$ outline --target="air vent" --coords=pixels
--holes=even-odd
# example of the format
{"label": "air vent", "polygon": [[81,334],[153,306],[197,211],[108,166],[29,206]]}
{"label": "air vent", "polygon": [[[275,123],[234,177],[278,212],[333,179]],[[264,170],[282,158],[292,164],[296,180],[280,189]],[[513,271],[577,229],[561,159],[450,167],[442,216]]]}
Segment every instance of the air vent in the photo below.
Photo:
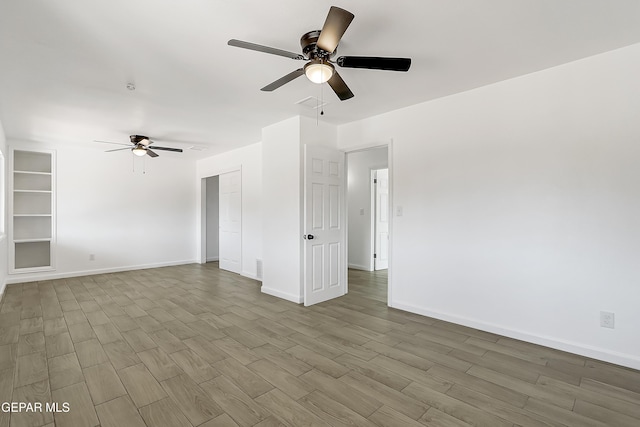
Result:
{"label": "air vent", "polygon": [[320,107],[327,105],[327,102],[323,102],[319,100],[319,99],[315,97],[310,96],[297,102],[295,103],[297,104],[305,107],[314,110]]}
{"label": "air vent", "polygon": [[263,262],[261,259],[257,259],[256,262],[256,276],[258,280],[262,280],[263,268]]}
{"label": "air vent", "polygon": [[193,145],[195,146],[191,146],[187,149],[191,150],[196,151],[206,151],[208,148],[205,146],[197,146]]}

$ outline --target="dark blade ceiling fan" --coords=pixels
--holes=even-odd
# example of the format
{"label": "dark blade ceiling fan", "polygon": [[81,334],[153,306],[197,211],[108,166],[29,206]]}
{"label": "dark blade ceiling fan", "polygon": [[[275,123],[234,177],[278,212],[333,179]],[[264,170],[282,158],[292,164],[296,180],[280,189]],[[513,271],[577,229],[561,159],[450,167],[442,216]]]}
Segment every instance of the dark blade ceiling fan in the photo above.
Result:
{"label": "dark blade ceiling fan", "polygon": [[302,54],[287,51],[244,41],[233,39],[228,41],[227,45],[285,57],[296,60],[308,60],[305,65],[262,88],[261,91],[272,91],[305,74],[312,82],[320,84],[327,82],[342,102],[355,96],[334,67],[334,63],[343,68],[357,68],[407,72],[411,65],[411,58],[374,57],[364,56],[340,56],[334,62],[333,58],[337,52],[336,50],[341,39],[354,17],[352,13],[333,5],[329,11],[322,30],[315,30],[303,34],[300,40]]}
{"label": "dark blade ceiling fan", "polygon": [[[94,140],[96,142],[127,146],[126,147],[105,151],[110,152],[125,150],[129,150],[138,156],[142,156],[147,155],[151,157],[158,157],[158,154],[151,150],[150,147],[154,142],[149,137],[142,135],[130,135],[130,144],[117,142]],[[183,152],[183,150],[178,148],[162,147],[153,145],[153,150],[158,150],[176,152]]]}

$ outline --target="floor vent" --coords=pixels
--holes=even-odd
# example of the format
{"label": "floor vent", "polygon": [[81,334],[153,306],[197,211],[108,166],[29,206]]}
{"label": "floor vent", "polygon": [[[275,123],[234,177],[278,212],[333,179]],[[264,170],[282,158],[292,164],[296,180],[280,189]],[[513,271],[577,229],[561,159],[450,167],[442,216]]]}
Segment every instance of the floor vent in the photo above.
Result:
{"label": "floor vent", "polygon": [[263,268],[263,264],[261,259],[257,259],[256,262],[256,277],[260,280],[262,280]]}

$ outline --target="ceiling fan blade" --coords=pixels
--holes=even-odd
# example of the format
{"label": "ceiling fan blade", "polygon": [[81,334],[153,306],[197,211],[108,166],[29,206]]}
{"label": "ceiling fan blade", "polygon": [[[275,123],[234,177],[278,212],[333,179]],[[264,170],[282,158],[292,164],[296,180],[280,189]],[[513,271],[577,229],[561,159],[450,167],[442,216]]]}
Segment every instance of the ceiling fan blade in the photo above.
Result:
{"label": "ceiling fan blade", "polygon": [[[153,158],[154,157],[158,157],[158,154],[154,152],[150,149],[147,148],[146,151],[147,155],[148,155]],[[156,148],[158,147],[153,147]]]}
{"label": "ceiling fan blade", "polygon": [[316,44],[320,48],[325,51],[331,53],[336,49],[344,33],[354,18],[354,14],[333,5],[330,9]]}
{"label": "ceiling fan blade", "polygon": [[270,54],[277,55],[297,60],[302,60],[306,58],[303,55],[279,49],[261,45],[249,42],[233,39],[228,41],[228,45],[241,48],[257,51]]}
{"label": "ceiling fan blade", "polygon": [[126,148],[121,148],[109,150],[104,151],[106,152],[112,152],[124,150],[131,150],[135,147],[124,147]]}
{"label": "ceiling fan blade", "polygon": [[405,58],[379,57],[355,56],[342,56],[337,59],[337,64],[342,67],[347,68],[357,68],[372,69],[396,71],[408,71],[411,65],[411,58]]}
{"label": "ceiling fan blade", "polygon": [[155,144],[152,148],[155,150],[160,150],[176,152],[183,152],[183,149],[166,147],[155,146]]}
{"label": "ceiling fan blade", "polygon": [[354,97],[354,95],[344,81],[340,76],[337,71],[334,71],[333,75],[328,81],[328,83],[334,91],[341,101],[343,101]]}
{"label": "ceiling fan blade", "polygon": [[272,91],[297,78],[304,74],[304,69],[300,68],[284,76],[277,80],[262,88],[261,87],[261,91]]}
{"label": "ceiling fan blade", "polygon": [[131,144],[129,143],[124,143],[108,141],[98,140],[93,140],[93,142],[104,143],[110,144],[121,145],[131,147]]}

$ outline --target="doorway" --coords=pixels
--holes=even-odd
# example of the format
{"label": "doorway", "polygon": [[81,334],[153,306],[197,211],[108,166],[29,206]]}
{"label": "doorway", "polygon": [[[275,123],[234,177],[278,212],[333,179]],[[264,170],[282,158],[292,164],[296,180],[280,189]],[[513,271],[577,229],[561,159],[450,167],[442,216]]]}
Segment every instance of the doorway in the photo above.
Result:
{"label": "doorway", "polygon": [[206,263],[219,261],[219,176],[214,176],[206,178]]}
{"label": "doorway", "polygon": [[239,274],[241,273],[241,266],[242,238],[241,234],[242,226],[241,203],[242,197],[241,174],[240,170],[223,173],[202,179],[202,251],[201,262],[219,262],[219,268]]}
{"label": "doorway", "polygon": [[[388,285],[388,276],[391,229],[391,203],[389,159],[389,146],[379,146],[347,153],[347,203],[348,213],[347,218],[349,282],[358,283],[367,276],[366,282],[370,284],[375,281],[376,286],[370,286],[369,290],[372,294],[385,295],[385,301],[391,301]],[[368,286],[358,287],[358,291],[363,291]]]}
{"label": "doorway", "polygon": [[373,170],[371,174],[373,183],[371,195],[372,209],[372,219],[371,219],[373,239],[374,244],[373,263],[375,271],[388,269],[389,241],[389,217],[390,213],[389,198],[389,179],[388,168]]}

